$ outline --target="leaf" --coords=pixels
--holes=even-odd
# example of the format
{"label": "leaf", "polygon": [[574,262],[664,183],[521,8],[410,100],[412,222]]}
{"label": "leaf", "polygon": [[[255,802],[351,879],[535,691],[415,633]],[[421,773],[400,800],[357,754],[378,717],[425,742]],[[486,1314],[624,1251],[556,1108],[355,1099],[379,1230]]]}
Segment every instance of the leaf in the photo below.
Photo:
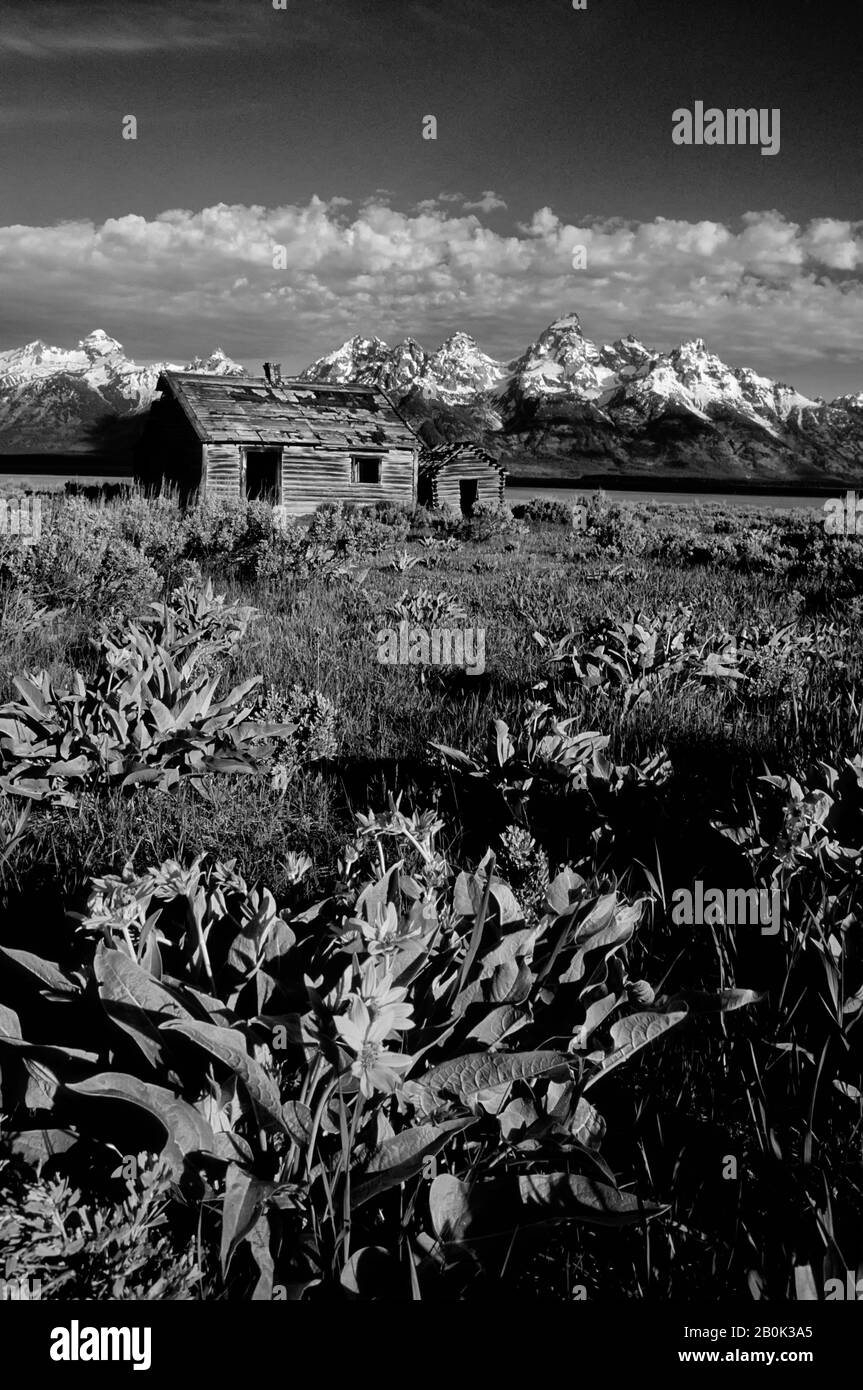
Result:
{"label": "leaf", "polygon": [[424,1124],[407,1129],[385,1141],[375,1152],[363,1167],[358,1181],[352,1184],[352,1206],[357,1207],[392,1187],[407,1181],[421,1171],[426,1159],[440,1152],[453,1136],[476,1123],[471,1116],[436,1124]]}
{"label": "leaf", "polygon": [[220,1254],[222,1273],[224,1277],[236,1248],[249,1233],[256,1222],[261,1209],[275,1188],[273,1183],[260,1180],[234,1163],[230,1163],[226,1175],[222,1214]]}
{"label": "leaf", "polygon": [[226,1065],[242,1082],[251,1100],[284,1130],[289,1133],[278,1090],[274,1082],[257,1062],[246,1053],[243,1036],[234,1030],[196,1021],[171,1021],[163,1025],[164,1029],[180,1032]]}
{"label": "leaf", "polygon": [[467,1040],[486,1045],[490,1048],[502,1041],[509,1033],[526,1024],[528,1020],[525,1014],[515,1005],[506,1004],[491,1010],[471,1031],[467,1036]]}
{"label": "leaf", "polygon": [[10,1008],[0,1003],[0,1038],[7,1040],[22,1040],[22,1034],[20,1022],[17,1014]]}
{"label": "leaf", "polygon": [[552,881],[546,890],[546,901],[551,912],[558,916],[568,911],[572,905],[573,895],[580,893],[585,884],[584,877],[569,868],[565,868]]}
{"label": "leaf", "polygon": [[439,1064],[419,1079],[415,1086],[432,1095],[451,1094],[466,1105],[474,1100],[480,1092],[517,1081],[526,1081],[541,1076],[553,1076],[556,1071],[569,1075],[568,1059],[564,1054],[550,1051],[533,1051],[522,1053],[473,1053]]}
{"label": "leaf", "polygon": [[88,1097],[124,1101],[146,1110],[162,1124],[168,1138],[163,1154],[178,1177],[182,1173],[183,1159],[192,1152],[214,1152],[214,1137],[210,1127],[194,1107],[167,1089],[145,1082],[130,1074],[106,1072],[94,1075],[81,1082],[64,1086],[67,1091]]}
{"label": "leaf", "polygon": [[271,1301],[273,1293],[273,1276],[275,1267],[270,1248],[270,1224],[268,1215],[262,1212],[247,1238],[251,1253],[259,1271],[259,1277],[252,1294],[252,1301]]}
{"label": "leaf", "polygon": [[668,1210],[670,1205],[641,1201],[635,1194],[625,1193],[612,1186],[584,1176],[565,1173],[534,1173],[519,1176],[518,1191],[524,1212],[530,1220],[577,1220],[596,1225],[617,1227],[637,1223]]}
{"label": "leaf", "polygon": [[467,1183],[450,1174],[440,1174],[433,1180],[429,1193],[429,1208],[432,1225],[438,1240],[444,1243],[460,1242],[466,1239],[470,1231],[473,1218],[471,1206],[471,1191]]}
{"label": "leaf", "polygon": [[59,965],[26,951],[4,947],[0,947],[0,955],[30,974],[58,994],[76,995],[82,993],[79,983],[60,969]]}
{"label": "leaf", "polygon": [[579,1049],[585,1048],[588,1044],[589,1037],[618,1004],[618,996],[614,993],[610,993],[593,1002],[587,1009],[583,1023],[576,1028],[574,1035],[574,1046]]}
{"label": "leaf", "polygon": [[611,1025],[610,1031],[613,1047],[601,1061],[600,1070],[587,1080],[585,1090],[609,1071],[630,1058],[634,1053],[655,1040],[671,1028],[683,1021],[688,1015],[686,1009],[672,1012],[646,1011],[636,1013],[618,1021]]}
{"label": "leaf", "polygon": [[682,990],[668,1004],[672,1009],[678,1002],[688,1007],[691,1012],[697,1014],[715,1012],[729,1012],[761,1001],[765,995],[754,990],[741,988],[727,988],[715,992],[692,990]]}
{"label": "leaf", "polygon": [[78,1142],[78,1135],[70,1131],[53,1128],[41,1128],[20,1131],[7,1136],[10,1152],[35,1169],[38,1177],[43,1167],[53,1158],[66,1152]]}
{"label": "leaf", "polygon": [[123,951],[101,947],[94,957],[94,970],[103,1007],[110,1020],[130,1036],[153,1067],[158,1069],[163,1065],[164,1037],[158,1024],[166,1019],[190,1019],[192,1015],[149,972],[135,962]]}
{"label": "leaf", "polygon": [[817,1285],[811,1264],[795,1265],[794,1269],[795,1301],[818,1301],[818,1294]]}
{"label": "leaf", "polygon": [[536,1109],[530,1101],[522,1098],[515,1098],[497,1116],[503,1138],[510,1141],[518,1134],[536,1122],[537,1118]]}
{"label": "leaf", "polygon": [[583,1095],[579,1099],[573,1116],[568,1127],[573,1138],[585,1148],[592,1152],[599,1150],[606,1130],[605,1119]]}
{"label": "leaf", "polygon": [[285,1127],[290,1136],[303,1148],[307,1145],[311,1137],[313,1125],[313,1119],[311,1111],[306,1105],[300,1102],[288,1101],[282,1107],[282,1113]]}

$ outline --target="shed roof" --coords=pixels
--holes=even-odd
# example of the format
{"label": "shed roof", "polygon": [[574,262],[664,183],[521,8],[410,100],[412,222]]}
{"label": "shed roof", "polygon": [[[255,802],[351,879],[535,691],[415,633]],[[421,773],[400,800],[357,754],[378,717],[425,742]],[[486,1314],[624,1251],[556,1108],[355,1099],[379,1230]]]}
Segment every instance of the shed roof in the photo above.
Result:
{"label": "shed roof", "polygon": [[423,449],[420,455],[419,471],[422,476],[433,476],[439,473],[448,463],[467,460],[496,469],[500,474],[505,475],[506,471],[494,456],[472,441],[458,443],[451,443]]}
{"label": "shed roof", "polygon": [[352,449],[376,451],[397,448],[417,449],[420,440],[382,390],[373,386],[336,385],[288,379],[273,384],[264,378],[222,376],[164,370],[156,388],[175,397],[202,441],[262,445],[306,445],[311,448]]}

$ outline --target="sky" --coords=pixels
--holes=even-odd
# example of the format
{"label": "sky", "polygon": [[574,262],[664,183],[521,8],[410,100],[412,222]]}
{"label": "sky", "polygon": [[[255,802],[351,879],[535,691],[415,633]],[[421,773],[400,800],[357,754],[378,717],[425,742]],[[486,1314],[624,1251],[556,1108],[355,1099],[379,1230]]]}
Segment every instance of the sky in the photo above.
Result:
{"label": "sky", "polygon": [[[268,357],[295,371],[356,333],[396,342],[410,334],[431,350],[454,331],[470,332],[493,357],[512,359],[554,318],[576,311],[588,336],[602,342],[630,333],[661,351],[698,336],[722,357],[826,397],[863,389],[863,96],[858,5],[840,0],[592,0],[580,11],[564,0],[122,0],[2,0],[0,27],[0,350],[38,338],[67,347],[99,326],[139,361],[184,360],[220,347],[252,368]],[[696,103],[780,111],[780,152],[764,156],[758,145],[677,145],[672,139],[673,113]],[[431,115],[438,138],[423,139]]]}

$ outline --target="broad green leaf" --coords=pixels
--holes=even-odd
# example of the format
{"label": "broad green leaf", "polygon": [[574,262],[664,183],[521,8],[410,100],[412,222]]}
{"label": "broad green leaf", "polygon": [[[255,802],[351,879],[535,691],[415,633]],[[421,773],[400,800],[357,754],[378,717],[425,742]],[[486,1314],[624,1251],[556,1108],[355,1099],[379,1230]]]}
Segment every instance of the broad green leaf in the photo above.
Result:
{"label": "broad green leaf", "polygon": [[599,1072],[590,1077],[584,1086],[585,1091],[605,1074],[631,1057],[634,1053],[657,1039],[688,1016],[688,1012],[684,1009],[671,1012],[645,1011],[630,1015],[612,1024],[610,1030],[613,1047],[602,1059]]}
{"label": "broad green leaf", "polygon": [[591,1151],[599,1151],[606,1129],[605,1119],[583,1095],[579,1099],[573,1116],[568,1127],[573,1138],[585,1148]]}
{"label": "broad green leaf", "polygon": [[102,947],[95,953],[94,969],[101,1001],[108,1017],[120,1028],[130,1036],[153,1067],[159,1069],[163,1062],[165,1040],[158,1024],[168,1019],[191,1019],[190,1013],[146,970],[121,951]]}
{"label": "broad green leaf", "polygon": [[222,1210],[222,1222],[220,1252],[220,1259],[223,1277],[225,1275],[236,1248],[249,1233],[257,1221],[259,1213],[274,1189],[273,1183],[258,1179],[232,1162],[227,1169]]}
{"label": "broad green leaf", "polygon": [[106,1072],[94,1075],[81,1082],[67,1085],[64,1090],[91,1098],[125,1101],[147,1111],[161,1123],[167,1135],[167,1143],[163,1153],[177,1175],[182,1173],[182,1159],[192,1152],[214,1152],[214,1137],[209,1126],[200,1114],[184,1100],[165,1088],[144,1082],[130,1074]]}
{"label": "broad green leaf", "polygon": [[14,1010],[0,1003],[0,1037],[4,1040],[11,1040],[22,1041],[22,1034],[20,1020]]}
{"label": "broad green leaf", "polygon": [[278,1090],[274,1082],[263,1069],[245,1050],[245,1040],[234,1030],[196,1021],[171,1021],[162,1026],[167,1030],[176,1031],[187,1037],[231,1069],[242,1082],[251,1100],[284,1130],[288,1131]]}
{"label": "broad green leaf", "polygon": [[432,1225],[438,1240],[445,1244],[464,1241],[469,1234],[473,1218],[471,1203],[471,1190],[467,1183],[450,1174],[440,1174],[433,1180],[429,1193],[429,1208]]}
{"label": "broad green leaf", "polygon": [[418,1079],[417,1086],[434,1095],[452,1095],[466,1105],[472,1102],[480,1092],[518,1081],[528,1081],[541,1076],[551,1077],[557,1074],[569,1074],[568,1059],[564,1054],[550,1051],[534,1051],[522,1053],[485,1052],[469,1054],[440,1064]]}
{"label": "broad green leaf", "polygon": [[590,1035],[617,1006],[618,998],[616,994],[610,993],[595,1001],[587,1009],[583,1023],[577,1027],[574,1036],[573,1044],[578,1050],[587,1047]]}
{"label": "broad green leaf", "polygon": [[363,1166],[361,1172],[352,1184],[352,1205],[358,1207],[388,1189],[407,1181],[422,1170],[425,1160],[441,1151],[453,1136],[477,1122],[472,1118],[468,1117],[437,1124],[422,1124],[408,1129],[386,1140]]}
{"label": "broad green leaf", "polygon": [[304,1103],[289,1101],[282,1106],[282,1113],[286,1130],[301,1148],[307,1145],[311,1136],[313,1124],[313,1118],[310,1110]]}
{"label": "broad green leaf", "polygon": [[471,1031],[467,1036],[467,1040],[493,1047],[500,1042],[510,1033],[525,1025],[529,1018],[515,1005],[505,1004],[491,1010]]}
{"label": "broad green leaf", "polygon": [[603,1226],[620,1226],[633,1224],[669,1210],[668,1204],[640,1201],[637,1196],[585,1176],[566,1173],[533,1173],[519,1176],[518,1190],[523,1210],[529,1220],[576,1220]]}
{"label": "broad green leaf", "polygon": [[27,951],[0,947],[0,956],[4,957],[37,979],[58,994],[77,995],[81,993],[81,986],[55,963],[44,959]]}
{"label": "broad green leaf", "polygon": [[515,1136],[536,1122],[537,1118],[536,1109],[530,1101],[522,1098],[515,1098],[497,1116],[502,1136],[508,1140],[513,1140]]}
{"label": "broad green leaf", "polygon": [[683,990],[669,1002],[669,1007],[673,1008],[679,1003],[686,1006],[693,1013],[728,1012],[759,1002],[764,998],[763,994],[750,989],[738,988],[726,988],[715,992],[692,990]]}

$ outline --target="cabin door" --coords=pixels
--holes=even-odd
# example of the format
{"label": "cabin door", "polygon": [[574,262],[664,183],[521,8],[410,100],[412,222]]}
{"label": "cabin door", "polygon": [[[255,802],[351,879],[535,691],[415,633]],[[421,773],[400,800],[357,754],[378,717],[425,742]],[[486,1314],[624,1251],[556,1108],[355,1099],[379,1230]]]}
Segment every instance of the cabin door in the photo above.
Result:
{"label": "cabin door", "polygon": [[459,485],[461,513],[465,516],[471,516],[477,501],[478,491],[478,479],[471,479],[469,480],[460,480]]}
{"label": "cabin door", "polygon": [[245,453],[245,496],[248,501],[265,501],[275,505],[280,501],[280,471],[281,455],[279,450],[247,449]]}

